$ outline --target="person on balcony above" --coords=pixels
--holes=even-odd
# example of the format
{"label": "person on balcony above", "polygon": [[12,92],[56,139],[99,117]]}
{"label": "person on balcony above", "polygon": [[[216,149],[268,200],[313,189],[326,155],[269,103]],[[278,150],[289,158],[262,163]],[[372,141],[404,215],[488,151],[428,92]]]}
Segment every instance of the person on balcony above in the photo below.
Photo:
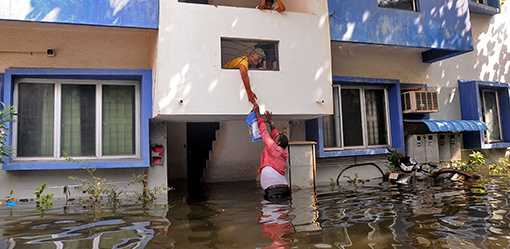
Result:
{"label": "person on balcony above", "polygon": [[278,131],[274,126],[272,120],[272,116],[270,112],[266,111],[265,116],[269,124],[269,130],[264,119],[260,114],[258,104],[254,104],[253,110],[257,115],[257,121],[264,145],[260,160],[258,172],[260,176],[260,184],[265,193],[264,198],[271,202],[277,202],[283,199],[289,199],[290,195],[290,188],[286,176],[288,153],[287,149],[288,145],[288,139],[286,135]]}
{"label": "person on balcony above", "polygon": [[235,58],[231,60],[223,66],[223,68],[230,69],[239,69],[241,76],[247,95],[248,99],[252,104],[256,104],[257,97],[251,88],[249,76],[248,71],[250,67],[255,67],[260,64],[265,60],[266,56],[264,50],[260,48],[255,48],[250,52],[246,55],[240,56]]}
{"label": "person on balcony above", "polygon": [[278,11],[280,13],[284,12],[286,9],[285,5],[283,2],[283,0],[260,0],[259,3],[260,4],[256,7],[262,10],[266,9]]}

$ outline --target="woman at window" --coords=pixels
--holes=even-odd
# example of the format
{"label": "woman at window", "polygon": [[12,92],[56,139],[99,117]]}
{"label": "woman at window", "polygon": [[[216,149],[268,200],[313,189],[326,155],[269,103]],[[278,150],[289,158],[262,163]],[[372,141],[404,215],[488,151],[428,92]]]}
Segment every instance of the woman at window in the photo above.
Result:
{"label": "woman at window", "polygon": [[259,4],[257,7],[257,8],[262,9],[274,10],[279,12],[280,13],[285,11],[286,9],[285,5],[282,0],[260,0]]}

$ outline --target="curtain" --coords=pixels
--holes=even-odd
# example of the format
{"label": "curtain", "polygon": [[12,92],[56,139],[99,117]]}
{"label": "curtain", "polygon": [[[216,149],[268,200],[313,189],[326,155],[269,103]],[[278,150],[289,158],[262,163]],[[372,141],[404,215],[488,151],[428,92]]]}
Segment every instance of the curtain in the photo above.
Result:
{"label": "curtain", "polygon": [[387,137],[386,116],[385,95],[384,90],[365,90],[365,102],[366,124],[368,145],[383,145],[387,144]]}
{"label": "curtain", "polygon": [[103,155],[107,156],[120,155],[131,155],[135,154],[135,86],[116,86],[104,85],[102,90],[103,94],[102,105],[102,144]]}
{"label": "curtain", "polygon": [[94,85],[66,85],[68,84],[62,86],[61,141],[61,153],[63,157],[72,156],[95,156],[95,147],[96,143],[95,138],[95,125],[96,121],[95,114],[95,94],[96,90]]}
{"label": "curtain", "polygon": [[323,120],[324,142],[324,146],[327,148],[341,147],[341,137],[340,118],[341,114],[340,113],[340,105],[339,88],[334,86],[333,91],[334,115],[324,117]]}
{"label": "curtain", "polygon": [[483,92],[484,103],[483,112],[484,120],[487,126],[488,126],[487,135],[489,141],[496,141],[501,140],[500,124],[499,119],[499,112],[497,104],[497,93],[492,91]]}
{"label": "curtain", "polygon": [[54,84],[39,84],[21,83],[18,87],[18,115],[17,120],[18,124],[17,153],[18,157],[53,157],[54,119]]}
{"label": "curtain", "polygon": [[363,138],[362,117],[361,106],[361,97],[360,89],[341,89],[342,120],[343,134],[344,147],[362,146],[364,145]]}

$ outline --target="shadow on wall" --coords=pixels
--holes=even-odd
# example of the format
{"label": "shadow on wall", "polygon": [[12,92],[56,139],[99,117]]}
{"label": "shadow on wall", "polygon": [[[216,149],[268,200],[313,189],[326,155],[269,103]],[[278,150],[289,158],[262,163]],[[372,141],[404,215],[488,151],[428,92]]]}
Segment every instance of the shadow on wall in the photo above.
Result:
{"label": "shadow on wall", "polygon": [[420,1],[420,13],[378,7],[377,1],[367,0],[329,0],[332,40],[339,41],[362,42],[403,46],[457,50],[471,50],[471,25],[469,21],[469,10],[467,0],[454,0],[450,1],[436,0]]}
{"label": "shadow on wall", "polygon": [[[450,91],[440,88],[441,92],[440,98],[444,105],[443,109],[450,109],[443,114],[457,112],[460,119],[460,112],[458,112],[459,98],[457,88],[459,80],[470,80],[493,81],[505,83],[510,83],[510,5],[507,3],[503,8],[502,13],[492,17],[488,16],[473,14],[471,16],[471,20],[473,24],[473,39],[474,51],[470,53],[436,63],[432,66],[427,75],[427,80],[436,82],[447,88],[452,89]],[[454,105],[448,105],[454,103]]]}
{"label": "shadow on wall", "polygon": [[108,25],[115,25],[145,27],[150,27],[157,26],[158,20],[158,1],[156,0],[60,0],[30,0],[31,11],[25,16],[25,20],[57,22]]}

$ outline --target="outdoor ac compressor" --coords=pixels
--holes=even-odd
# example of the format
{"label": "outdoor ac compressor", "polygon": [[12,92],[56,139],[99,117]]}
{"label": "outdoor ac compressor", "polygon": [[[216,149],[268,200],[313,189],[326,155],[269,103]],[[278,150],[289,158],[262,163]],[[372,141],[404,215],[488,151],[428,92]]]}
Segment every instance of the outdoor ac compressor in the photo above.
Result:
{"label": "outdoor ac compressor", "polygon": [[423,162],[438,163],[439,161],[439,153],[438,138],[437,134],[427,134],[423,135],[412,135],[408,136],[406,148],[407,148],[407,155],[412,158],[419,162]]}

